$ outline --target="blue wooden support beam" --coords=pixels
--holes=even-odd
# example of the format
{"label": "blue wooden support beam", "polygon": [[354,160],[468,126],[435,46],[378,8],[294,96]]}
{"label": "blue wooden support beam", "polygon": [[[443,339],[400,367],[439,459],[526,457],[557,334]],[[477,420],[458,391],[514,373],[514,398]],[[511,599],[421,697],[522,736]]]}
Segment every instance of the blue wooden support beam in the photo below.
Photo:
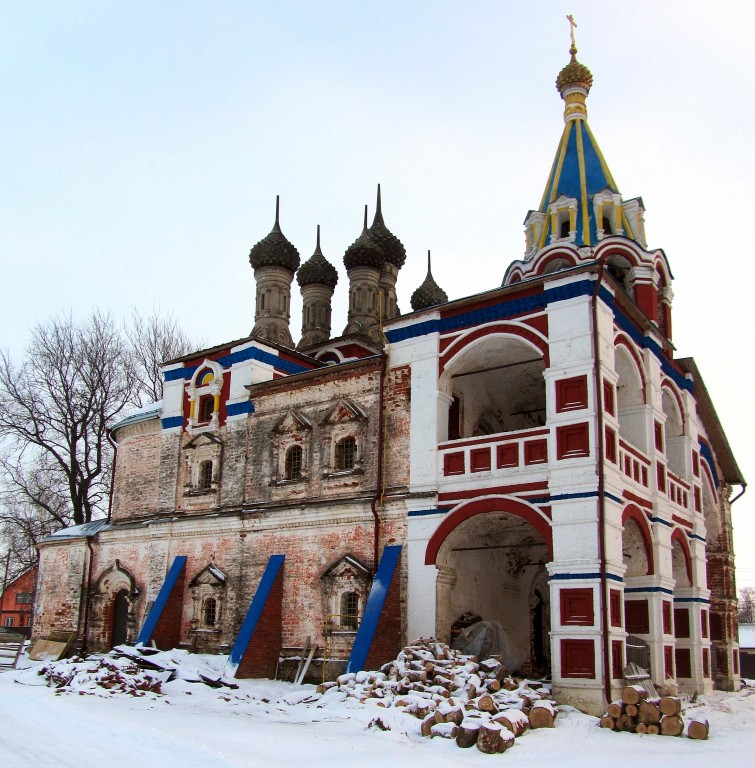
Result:
{"label": "blue wooden support beam", "polygon": [[402,548],[402,545],[391,545],[384,548],[366,605],[362,620],[359,627],[346,668],[346,672],[356,672],[362,670],[375,635],[388,590],[392,581]]}
{"label": "blue wooden support beam", "polygon": [[137,639],[137,645],[148,645],[151,639],[159,620],[178,579],[186,564],[187,560],[187,556],[176,556],[168,572],[155,601],[145,620]]}
{"label": "blue wooden support beam", "polygon": [[245,654],[258,623],[272,588],[285,559],[285,555],[270,555],[266,567],[230,653],[227,674],[234,675]]}

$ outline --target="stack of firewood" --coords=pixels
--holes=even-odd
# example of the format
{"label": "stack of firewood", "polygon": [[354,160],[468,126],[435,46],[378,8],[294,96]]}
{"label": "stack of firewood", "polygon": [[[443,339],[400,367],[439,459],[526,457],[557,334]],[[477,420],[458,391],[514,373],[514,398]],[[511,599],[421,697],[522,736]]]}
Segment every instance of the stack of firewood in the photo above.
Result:
{"label": "stack of firewood", "polygon": [[[600,721],[600,726],[611,730],[654,735],[680,736],[684,733],[685,723],[682,714],[682,702],[678,697],[666,696],[655,699],[649,698],[646,690],[638,685],[630,685],[623,689],[621,700],[611,703]],[[709,725],[707,721],[690,720],[687,731],[688,737],[695,739],[707,739],[709,731]]]}
{"label": "stack of firewood", "polygon": [[378,707],[397,707],[421,720],[421,732],[423,736],[455,739],[459,747],[477,746],[479,750],[488,753],[502,752],[529,728],[554,727],[557,711],[556,706],[548,697],[550,692],[547,686],[534,681],[515,681],[500,661],[494,657],[479,661],[475,657],[462,654],[435,640],[420,640],[402,650],[396,659],[383,666],[380,671],[343,674],[335,682],[323,683],[317,690],[326,698],[340,692],[364,702],[373,701]]}

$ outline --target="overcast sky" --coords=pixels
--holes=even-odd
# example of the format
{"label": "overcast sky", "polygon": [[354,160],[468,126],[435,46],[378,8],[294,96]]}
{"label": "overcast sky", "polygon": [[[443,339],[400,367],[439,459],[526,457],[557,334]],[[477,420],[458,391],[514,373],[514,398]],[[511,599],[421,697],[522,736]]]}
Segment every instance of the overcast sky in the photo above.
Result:
{"label": "overcast sky", "polygon": [[[400,307],[409,311],[409,296],[424,278],[428,248],[437,282],[454,298],[497,287],[509,262],[524,253],[524,214],[538,205],[564,122],[554,77],[568,61],[569,29],[565,13],[576,15],[579,58],[595,75],[588,103],[589,122],[624,197],[643,196],[649,246],[664,249],[674,273],[674,340],[680,356],[695,356],[745,477],[755,477],[752,255],[755,102],[753,98],[755,2],[503,2],[462,1],[277,2],[105,2],[6,2],[0,6],[0,291],[0,346],[19,357],[34,325],[62,312],[84,317],[95,304],[120,319],[134,308],[171,313],[193,337],[214,344],[245,336],[253,326],[254,284],[247,252],[272,228],[276,193],[281,195],[281,229],[306,260],[314,250],[316,225],[322,225],[322,252],[341,272],[334,305],[334,335],[345,326],[347,283],[341,257],[360,232],[365,202],[373,213],[376,185],[382,183],[384,220],[408,249],[398,286]],[[734,505],[739,584],[755,585],[755,490]],[[293,305],[292,334],[300,336],[299,300]]]}

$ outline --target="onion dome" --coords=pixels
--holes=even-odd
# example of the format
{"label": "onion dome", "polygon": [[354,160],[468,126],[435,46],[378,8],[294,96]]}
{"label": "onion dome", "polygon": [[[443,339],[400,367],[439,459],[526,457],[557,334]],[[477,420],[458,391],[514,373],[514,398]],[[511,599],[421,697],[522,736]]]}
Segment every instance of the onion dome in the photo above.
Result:
{"label": "onion dome", "polygon": [[406,259],[406,253],[405,248],[401,242],[394,234],[389,231],[384,222],[381,207],[381,193],[380,186],[378,184],[376,213],[372,225],[368,231],[375,242],[382,250],[386,261],[394,265],[398,268],[402,267]]}
{"label": "onion dome", "polygon": [[571,61],[561,70],[556,79],[556,86],[559,92],[563,97],[565,89],[571,86],[580,86],[589,92],[593,82],[593,76],[590,70],[576,59],[577,50],[575,46],[570,47]]}
{"label": "onion dome", "polygon": [[444,290],[438,286],[433,277],[431,271],[431,262],[430,251],[428,251],[428,269],[426,278],[419,288],[417,288],[411,296],[410,303],[413,310],[417,311],[448,302],[448,297]]}
{"label": "onion dome", "polygon": [[272,231],[250,249],[249,259],[251,266],[255,269],[271,266],[284,268],[294,272],[299,267],[300,261],[299,253],[295,246],[287,240],[280,229],[279,220],[279,197],[276,195],[276,217]]}
{"label": "onion dome", "polygon": [[317,229],[317,239],[316,248],[313,254],[299,269],[297,273],[297,281],[301,287],[312,284],[322,284],[334,289],[338,281],[338,276],[336,268],[326,260],[321,251],[320,242],[320,227],[318,224]]}
{"label": "onion dome", "polygon": [[367,227],[367,207],[365,204],[364,224],[363,231],[357,240],[346,250],[343,261],[347,270],[361,266],[371,267],[381,270],[385,261],[385,257],[383,251],[376,243],[370,234]]}

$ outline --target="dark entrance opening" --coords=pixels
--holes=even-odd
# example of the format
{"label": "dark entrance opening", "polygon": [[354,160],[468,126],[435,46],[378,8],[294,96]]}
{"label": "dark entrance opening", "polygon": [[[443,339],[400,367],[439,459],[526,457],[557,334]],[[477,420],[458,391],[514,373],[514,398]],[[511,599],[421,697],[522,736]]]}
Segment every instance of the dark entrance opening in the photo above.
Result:
{"label": "dark entrance opening", "polygon": [[127,642],[127,622],[129,607],[128,592],[125,588],[117,592],[113,600],[113,617],[111,643],[111,647],[123,644]]}

